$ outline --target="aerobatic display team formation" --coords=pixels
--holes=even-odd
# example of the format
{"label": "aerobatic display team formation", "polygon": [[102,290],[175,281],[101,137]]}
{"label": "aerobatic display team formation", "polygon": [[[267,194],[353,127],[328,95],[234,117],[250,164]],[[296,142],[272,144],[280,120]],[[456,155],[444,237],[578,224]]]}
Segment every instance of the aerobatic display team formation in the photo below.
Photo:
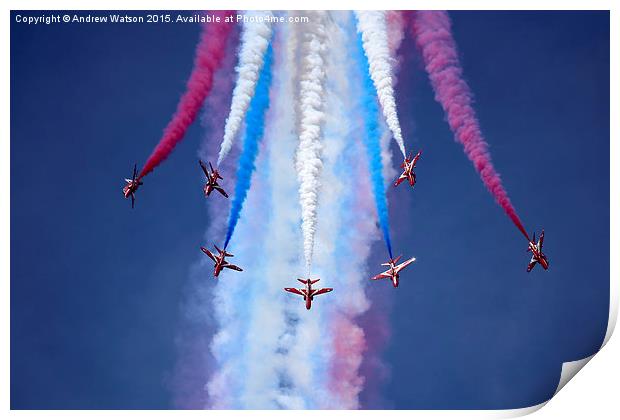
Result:
{"label": "aerobatic display team formation", "polygon": [[[135,165],[132,178],[127,180],[122,192],[134,207],[135,196],[149,174],[169,157],[204,107],[207,131],[199,165],[206,178],[202,191],[209,201],[209,239],[215,248],[200,247],[213,264],[213,277],[224,276],[214,284],[210,304],[217,328],[204,351],[211,353],[215,362],[205,388],[210,408],[357,408],[364,379],[360,367],[367,345],[357,318],[369,309],[370,280],[389,280],[395,289],[414,257],[403,259],[393,254],[386,189],[399,187],[398,194],[415,194],[417,165],[424,160],[421,150],[407,150],[410,143],[402,135],[395,92],[396,76],[407,77],[404,71],[399,74],[397,51],[404,36],[412,37],[447,123],[491,195],[526,239],[531,257],[526,271],[538,264],[546,270],[550,264],[542,251],[544,232],[529,237],[494,167],[473,106],[472,93],[464,79],[448,13],[441,11],[276,12],[262,11],[210,11],[211,22],[203,24],[192,71],[177,108],[162,137],[140,171]],[[371,244],[381,235],[388,253],[384,271],[372,277],[366,274]],[[333,292],[316,308],[312,306],[315,296]],[[392,151],[398,153],[399,172],[392,165]],[[257,327],[261,338],[248,338]],[[286,287],[297,277],[300,287]],[[235,73],[230,83],[223,75]],[[315,286],[320,278],[326,287]]]}

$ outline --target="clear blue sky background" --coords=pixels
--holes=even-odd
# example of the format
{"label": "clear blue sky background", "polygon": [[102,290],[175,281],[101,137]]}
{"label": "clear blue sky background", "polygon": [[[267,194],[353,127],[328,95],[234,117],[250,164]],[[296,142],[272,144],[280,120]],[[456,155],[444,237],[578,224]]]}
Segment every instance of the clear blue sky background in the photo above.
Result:
{"label": "clear blue sky background", "polygon": [[[476,107],[497,168],[528,230],[546,228],[545,249],[551,261],[550,271],[526,273],[526,243],[483,187],[459,145],[454,142],[410,40],[406,37],[397,91],[403,129],[409,148],[423,148],[415,191],[403,187],[390,193],[395,250],[418,257],[397,290],[386,285],[377,292],[388,309],[393,335],[384,352],[391,370],[382,388],[384,408],[511,408],[536,404],[551,396],[559,379],[561,362],[589,356],[601,343],[607,326],[609,266],[609,15],[604,12],[459,12],[451,14],[466,76],[476,96]],[[11,28],[11,408],[170,408],[180,299],[207,223],[195,155],[202,133],[196,123],[170,159],[146,179],[133,211],[120,190],[134,163],[143,164],[175,108],[190,71],[199,28],[192,25],[22,25],[13,20]],[[379,404],[363,394],[368,407]],[[383,252],[371,261],[371,268],[383,257]]]}

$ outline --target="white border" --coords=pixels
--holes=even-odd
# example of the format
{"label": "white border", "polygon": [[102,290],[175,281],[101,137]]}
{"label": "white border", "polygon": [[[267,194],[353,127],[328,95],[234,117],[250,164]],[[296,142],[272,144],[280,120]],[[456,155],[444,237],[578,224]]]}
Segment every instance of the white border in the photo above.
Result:
{"label": "white border", "polygon": [[[43,0],[5,0],[2,9],[0,52],[5,65],[1,67],[3,102],[0,123],[3,131],[0,176],[6,193],[10,188],[10,132],[9,119],[10,100],[9,59],[10,10],[191,10],[236,8],[241,9],[264,9],[289,10],[293,4],[288,0],[264,0],[260,2],[179,0],[175,1],[153,0],[149,1],[109,0],[105,2],[93,2],[74,0],[57,0],[52,4]],[[611,0],[591,0],[587,1],[565,0],[507,0],[500,2],[489,0],[420,0],[416,1],[396,0],[386,0],[362,3],[351,0],[342,0],[337,3],[337,10],[374,9],[414,10],[418,9],[483,10],[611,10],[611,109],[610,139],[618,139],[620,110],[618,104],[620,66],[618,60],[620,50],[618,26],[619,10],[618,2]],[[596,402],[598,409],[617,414],[617,398],[614,398],[611,372],[618,373],[618,356],[620,347],[615,343],[610,346],[615,353],[605,355],[605,366],[595,362],[598,371],[586,369],[591,386],[582,389],[582,393],[570,399],[560,397],[564,405],[552,403],[553,407],[536,414],[572,418],[577,413],[584,414],[583,407],[589,408],[587,397]],[[5,192],[0,208],[3,215],[0,225],[0,233],[3,239],[0,246],[0,254],[5,279],[2,297],[2,320],[0,327],[4,344],[1,348],[0,374],[2,378],[0,405],[4,412],[9,411],[10,369],[9,349],[10,333],[10,217],[10,200]],[[329,412],[335,414],[362,418],[379,415],[426,418],[464,417],[475,418],[502,418],[520,416],[536,411],[547,403],[516,410],[460,411],[381,411]],[[315,411],[296,412],[252,411],[222,411],[205,413],[200,411],[114,411],[114,417],[133,418],[137,416],[160,418],[179,415],[198,418],[251,416],[255,418],[288,418],[292,414],[300,418],[313,418],[320,414]],[[610,281],[610,310],[608,327],[603,345],[608,343],[616,324],[618,309],[618,289],[620,248],[618,242],[618,223],[611,217],[610,270],[611,278],[617,281]],[[107,418],[111,413],[104,411],[11,411],[10,416],[26,418],[38,417],[57,418]],[[610,200],[611,214],[620,214],[619,169],[611,163]],[[567,380],[590,360],[592,355],[585,360],[565,363],[556,393],[566,384]],[[318,0],[294,2],[296,9],[335,9],[335,1]],[[620,152],[617,142],[610,141],[610,163],[617,162]],[[601,400],[600,395],[605,395],[607,390],[607,399]],[[587,390],[599,389],[593,394]],[[576,406],[583,409],[575,411]]]}
{"label": "white border", "polygon": [[8,5],[8,9],[23,10],[200,10],[231,9],[234,5],[239,10],[262,10],[266,9],[279,10],[360,10],[376,9],[389,10],[541,10],[612,10],[616,0],[564,0],[560,2],[553,0],[504,0],[500,2],[496,0],[472,0],[465,2],[461,0],[394,0],[366,1],[342,0],[337,2],[326,0],[299,0],[293,3],[289,0],[264,0],[251,2],[235,0],[230,1],[222,0],[199,1],[195,0],[154,0],[150,1],[142,0],[108,0],[104,2],[83,0],[55,0],[52,5],[50,1],[40,0],[6,0],[2,3]]}

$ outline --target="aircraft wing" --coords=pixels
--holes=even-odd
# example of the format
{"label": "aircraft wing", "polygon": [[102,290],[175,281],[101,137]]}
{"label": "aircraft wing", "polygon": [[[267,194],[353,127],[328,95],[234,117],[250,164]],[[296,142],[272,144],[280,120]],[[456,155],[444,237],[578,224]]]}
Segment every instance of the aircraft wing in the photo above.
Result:
{"label": "aircraft wing", "polygon": [[132,206],[132,210],[134,207],[135,201],[135,197],[133,193],[131,194]]}
{"label": "aircraft wing", "polygon": [[533,255],[527,267],[527,272],[530,272],[536,264],[537,262],[535,257]]}
{"label": "aircraft wing", "polygon": [[415,166],[420,157],[421,153],[422,152],[418,152],[414,158],[412,162],[412,166]]}
{"label": "aircraft wing", "polygon": [[316,290],[315,290],[312,295],[313,296],[314,296],[330,292],[334,289],[332,288],[324,288]]}
{"label": "aircraft wing", "polygon": [[226,264],[222,267],[238,271],[243,271],[243,269],[235,265],[231,264]]}
{"label": "aircraft wing", "polygon": [[228,198],[228,194],[225,192],[223,188],[219,186],[217,186],[213,187],[225,197]]}
{"label": "aircraft wing", "polygon": [[371,278],[371,280],[377,280],[387,278],[391,278],[391,275],[389,274],[389,270],[387,270]]}
{"label": "aircraft wing", "polygon": [[199,159],[199,163],[204,173],[207,177],[208,178],[209,178],[209,174],[207,169],[203,162],[200,160]]}
{"label": "aircraft wing", "polygon": [[304,296],[304,293],[303,293],[299,290],[295,288],[284,288],[285,291],[296,294],[303,296]]}
{"label": "aircraft wing", "polygon": [[404,173],[400,175],[395,182],[394,185],[397,186],[401,183],[406,179],[407,179],[407,177]]}
{"label": "aircraft wing", "polygon": [[396,272],[400,271],[414,261],[415,261],[415,257],[410,258],[410,259],[403,262],[399,264],[395,267]]}
{"label": "aircraft wing", "polygon": [[202,252],[203,252],[208,256],[215,262],[216,262],[216,259],[214,255],[207,249],[203,247],[201,247]]}
{"label": "aircraft wing", "polygon": [[541,250],[543,245],[544,237],[544,230],[542,230],[541,233],[539,240],[539,249]]}

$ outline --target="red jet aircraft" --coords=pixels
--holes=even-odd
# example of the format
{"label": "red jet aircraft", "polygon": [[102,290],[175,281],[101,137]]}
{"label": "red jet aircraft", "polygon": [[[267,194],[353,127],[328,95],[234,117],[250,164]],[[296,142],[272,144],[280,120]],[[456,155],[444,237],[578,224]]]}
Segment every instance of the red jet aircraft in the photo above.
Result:
{"label": "red jet aircraft", "polygon": [[419,151],[412,160],[411,155],[405,159],[401,166],[404,170],[400,177],[395,181],[394,186],[398,186],[401,183],[406,179],[408,180],[411,187],[415,186],[416,180],[416,175],[414,171],[416,164],[420,157],[422,151]]}
{"label": "red jet aircraft", "polygon": [[126,184],[123,188],[123,194],[125,198],[131,197],[132,203],[132,208],[134,208],[135,198],[135,193],[140,185],[143,185],[142,181],[136,178],[137,176],[137,165],[134,165],[134,167],[132,179],[125,179]]}
{"label": "red jet aircraft", "polygon": [[543,229],[539,238],[537,242],[536,239],[535,232],[533,235],[533,239],[529,242],[528,247],[528,251],[533,254],[531,259],[527,267],[527,272],[530,272],[537,263],[538,263],[542,266],[544,270],[548,270],[549,264],[548,259],[542,251],[543,244],[544,238],[544,229]]}
{"label": "red jet aircraft", "polygon": [[218,179],[223,179],[217,170],[213,168],[209,161],[209,165],[211,172],[207,169],[204,163],[200,159],[199,162],[200,165],[207,178],[207,181],[203,189],[205,196],[208,197],[213,190],[217,190],[220,193],[225,197],[228,198],[228,195],[222,187],[218,183]]}
{"label": "red jet aircraft", "polygon": [[400,256],[394,259],[391,259],[386,263],[381,264],[384,266],[389,266],[389,269],[371,278],[375,280],[390,278],[394,287],[398,287],[399,283],[399,272],[404,268],[414,261],[415,261],[415,257],[413,257],[408,260],[396,265],[402,256]]}
{"label": "red jet aircraft", "polygon": [[214,268],[214,277],[218,277],[218,276],[222,269],[226,268],[238,271],[243,271],[239,266],[233,265],[229,263],[224,259],[227,257],[233,257],[234,255],[229,253],[224,250],[219,249],[218,247],[214,245],[215,249],[218,251],[219,255],[215,256],[212,252],[205,248],[201,247],[202,252],[209,256],[215,263]]}
{"label": "red jet aircraft", "polygon": [[303,296],[305,303],[306,309],[310,311],[313,298],[315,296],[326,293],[331,292],[334,288],[329,288],[313,289],[311,285],[321,280],[319,279],[313,280],[309,279],[303,280],[305,279],[296,279],[305,285],[305,287],[301,289],[293,288],[284,288],[285,291]]}

